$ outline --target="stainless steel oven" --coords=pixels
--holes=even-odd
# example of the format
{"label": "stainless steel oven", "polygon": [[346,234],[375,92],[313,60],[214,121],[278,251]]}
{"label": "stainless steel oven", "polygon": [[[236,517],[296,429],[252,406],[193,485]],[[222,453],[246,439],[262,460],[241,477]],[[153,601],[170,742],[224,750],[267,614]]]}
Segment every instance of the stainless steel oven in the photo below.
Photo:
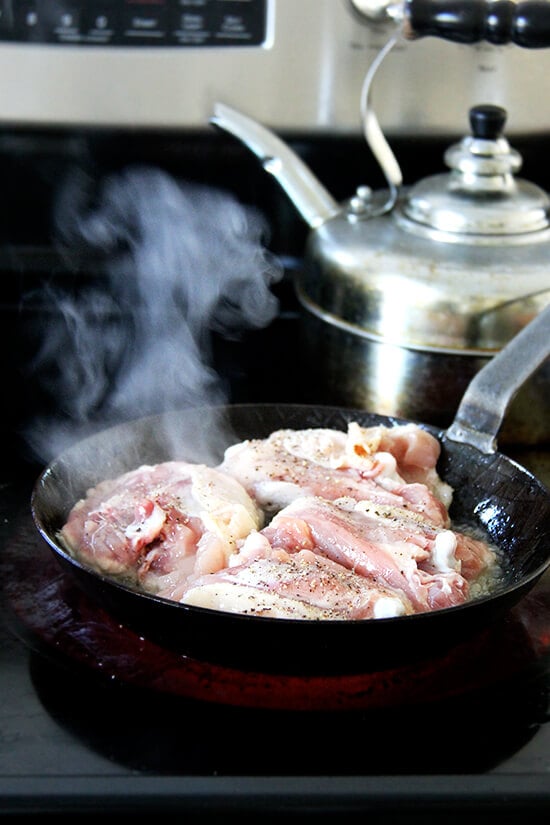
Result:
{"label": "stainless steel oven", "polygon": [[[269,821],[315,815],[322,821],[390,818],[395,822],[451,820],[545,822],[550,808],[550,581],[547,574],[502,622],[442,654],[407,666],[333,676],[245,672],[173,654],[115,622],[62,573],[31,522],[30,493],[41,469],[68,443],[121,419],[202,401],[325,404],[332,388],[315,377],[301,334],[302,308],[294,286],[304,271],[309,228],[277,181],[241,141],[210,123],[218,102],[273,130],[300,158],[341,205],[363,190],[384,191],[388,181],[365,136],[361,102],[369,72],[396,31],[398,39],[379,65],[372,86],[372,109],[408,187],[446,170],[445,153],[468,133],[468,112],[481,103],[507,112],[505,137],[522,162],[521,177],[549,192],[550,102],[545,95],[550,63],[550,2],[325,0],[4,0],[0,3],[0,272],[0,355],[4,385],[2,459],[0,466],[0,684],[0,811],[6,815],[174,813],[208,819],[229,813]],[[548,446],[520,437],[506,449],[547,485],[550,481]]]}

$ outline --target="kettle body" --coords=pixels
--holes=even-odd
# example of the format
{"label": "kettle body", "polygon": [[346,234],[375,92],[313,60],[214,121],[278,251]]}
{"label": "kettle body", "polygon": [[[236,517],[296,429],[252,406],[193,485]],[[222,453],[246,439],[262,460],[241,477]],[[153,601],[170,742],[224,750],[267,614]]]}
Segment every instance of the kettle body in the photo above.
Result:
{"label": "kettle body", "polygon": [[[297,276],[296,289],[301,308],[302,351],[311,399],[357,407],[388,415],[424,421],[445,427],[451,423],[463,393],[477,371],[550,302],[550,243],[542,235],[527,267],[525,243],[498,244],[489,248],[473,244],[439,241],[408,232],[398,204],[390,216],[354,224],[340,214],[309,234],[303,270]],[[533,444],[549,441],[550,363],[538,369],[512,402],[501,430],[500,441]]]}

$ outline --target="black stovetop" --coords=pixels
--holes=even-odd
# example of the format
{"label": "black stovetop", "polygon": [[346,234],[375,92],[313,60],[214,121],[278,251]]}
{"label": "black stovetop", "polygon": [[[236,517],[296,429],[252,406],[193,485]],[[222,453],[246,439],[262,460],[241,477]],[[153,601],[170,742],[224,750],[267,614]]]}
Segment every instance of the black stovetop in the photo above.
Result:
{"label": "black stovetop", "polygon": [[[37,184],[35,170],[20,160],[13,188],[15,211],[7,210],[1,231],[0,267],[4,280],[0,341],[7,398],[4,404],[4,462],[0,470],[0,815],[190,814],[205,819],[233,812],[245,820],[277,821],[289,817],[404,823],[474,820],[488,822],[546,821],[550,806],[550,578],[547,574],[503,622],[438,659],[405,669],[332,678],[307,678],[235,672],[169,654],[112,622],[66,579],[34,528],[30,510],[31,487],[43,466],[27,449],[21,426],[34,404],[63,406],[63,400],[31,386],[22,367],[39,318],[51,318],[51,307],[34,303],[21,312],[20,295],[27,289],[35,296],[61,274],[56,253],[46,250],[43,236],[31,244],[21,234],[17,212],[29,214],[18,182]],[[296,308],[290,286],[302,235],[288,244],[286,211],[273,246],[284,253],[286,273],[276,288],[282,308],[274,323],[235,341],[216,343],[213,355],[225,378],[229,402],[322,402],[322,397],[305,397],[296,339]],[[513,455],[549,484],[549,457],[546,451],[526,450]],[[253,200],[261,190],[271,202],[274,191],[245,159],[247,194]],[[58,175],[57,164],[67,146],[63,145],[37,167],[49,188]],[[210,152],[200,154],[203,167],[219,156],[217,141]],[[155,160],[159,157],[157,137],[150,141]],[[197,156],[189,143],[188,159],[192,166]],[[121,153],[133,146],[123,139]],[[9,157],[2,167],[9,176]]]}

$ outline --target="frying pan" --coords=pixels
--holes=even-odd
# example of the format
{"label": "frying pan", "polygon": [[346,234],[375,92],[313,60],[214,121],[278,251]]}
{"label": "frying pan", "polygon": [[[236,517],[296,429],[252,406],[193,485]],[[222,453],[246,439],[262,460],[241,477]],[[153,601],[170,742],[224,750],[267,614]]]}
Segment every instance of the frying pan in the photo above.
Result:
{"label": "frying pan", "polygon": [[454,523],[482,527],[504,555],[504,572],[498,588],[489,595],[456,607],[396,618],[344,621],[279,619],[236,614],[185,605],[136,591],[88,569],[60,546],[57,535],[74,503],[93,485],[145,463],[156,463],[171,459],[220,461],[224,446],[248,438],[264,438],[275,429],[321,427],[344,429],[352,419],[364,426],[402,424],[406,421],[352,409],[309,405],[246,404],[185,409],[139,419],[111,427],[74,444],[45,468],[36,482],[30,502],[35,525],[65,571],[69,571],[99,607],[131,630],[163,647],[195,659],[261,673],[320,675],[368,672],[420,660],[442,653],[484,631],[491,622],[504,620],[504,614],[532,588],[550,564],[550,492],[529,471],[496,450],[496,437],[508,404],[518,388],[550,353],[550,305],[529,324],[475,376],[462,399],[453,424],[445,431],[421,424],[441,441],[440,474],[456,491],[450,513]]}

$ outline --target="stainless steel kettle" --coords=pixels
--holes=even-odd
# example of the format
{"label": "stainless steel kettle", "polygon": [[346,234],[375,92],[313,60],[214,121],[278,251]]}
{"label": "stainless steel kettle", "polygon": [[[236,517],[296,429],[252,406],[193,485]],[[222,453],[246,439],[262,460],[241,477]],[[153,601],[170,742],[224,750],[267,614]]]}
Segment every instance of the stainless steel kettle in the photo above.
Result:
{"label": "stainless steel kettle", "polygon": [[[374,192],[362,185],[344,204],[337,203],[299,157],[269,129],[222,103],[216,105],[212,122],[241,140],[279,182],[311,230],[308,237],[304,268],[295,285],[303,310],[303,348],[310,378],[328,401],[447,426],[469,381],[484,363],[550,302],[550,198],[539,186],[516,177],[522,160],[503,134],[507,112],[495,105],[475,105],[470,111],[470,133],[444,153],[449,172],[431,176],[406,189],[401,186],[400,171],[369,107],[369,95],[374,69],[366,87],[364,106],[365,134],[387,177],[389,190]],[[549,392],[550,364],[544,363],[511,405],[500,436],[501,442],[536,444],[550,440]],[[408,10],[442,5],[410,1]]]}

